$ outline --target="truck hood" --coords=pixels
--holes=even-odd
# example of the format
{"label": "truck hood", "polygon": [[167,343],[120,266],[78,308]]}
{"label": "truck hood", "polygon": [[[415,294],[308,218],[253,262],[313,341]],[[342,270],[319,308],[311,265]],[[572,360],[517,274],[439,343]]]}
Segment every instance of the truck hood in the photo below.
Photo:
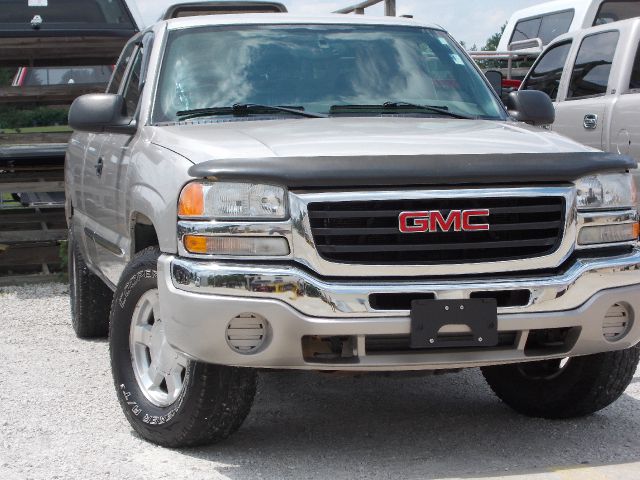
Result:
{"label": "truck hood", "polygon": [[242,158],[338,156],[436,155],[584,152],[593,150],[551,132],[512,122],[429,119],[420,119],[403,117],[379,118],[349,118],[305,119],[188,124],[154,127],[152,142],[174,151],[195,163],[217,159]]}
{"label": "truck hood", "polygon": [[607,171],[623,171],[635,167],[635,162],[629,158],[605,153],[586,147],[551,132],[511,122],[429,119],[394,117],[390,118],[335,118],[188,124],[151,127],[152,142],[186,157],[195,164],[188,170],[191,177],[259,181],[282,184],[292,188],[378,186],[480,184],[572,181],[584,175]]}

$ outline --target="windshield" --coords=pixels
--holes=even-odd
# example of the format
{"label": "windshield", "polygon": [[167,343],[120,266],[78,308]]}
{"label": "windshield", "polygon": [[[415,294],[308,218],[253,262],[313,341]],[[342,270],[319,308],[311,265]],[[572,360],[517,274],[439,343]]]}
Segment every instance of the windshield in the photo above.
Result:
{"label": "windshield", "polygon": [[[160,76],[153,118],[154,123],[178,121],[178,112],[246,104],[284,106],[322,114],[359,115],[402,114],[404,109],[388,109],[389,102],[403,102],[434,107],[464,116],[493,119],[505,119],[504,112],[481,75],[446,33],[437,30],[415,27],[369,25],[275,25],[269,26],[199,27],[170,32]],[[411,110],[411,115],[439,116],[435,110]],[[380,106],[379,110],[356,108],[350,112],[348,106]]]}

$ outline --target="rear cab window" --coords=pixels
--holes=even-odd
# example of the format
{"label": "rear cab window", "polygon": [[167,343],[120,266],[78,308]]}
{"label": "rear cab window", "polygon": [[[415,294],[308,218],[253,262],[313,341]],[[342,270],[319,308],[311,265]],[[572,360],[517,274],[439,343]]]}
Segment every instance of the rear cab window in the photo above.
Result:
{"label": "rear cab window", "polygon": [[131,35],[137,28],[124,0],[58,0],[52,1],[2,0],[2,14],[0,18],[0,36],[14,36],[20,32],[26,35],[42,35],[48,32],[70,34],[77,32],[91,31],[94,36],[102,31],[108,31],[113,34]]}
{"label": "rear cab window", "polygon": [[547,50],[537,63],[536,63],[526,79],[522,88],[526,90],[537,90],[545,92],[552,100],[556,101],[564,68],[572,45],[572,41],[568,41],[553,46]]}
{"label": "rear cab window", "polygon": [[567,95],[567,100],[606,95],[610,73],[619,37],[619,31],[615,30],[595,34],[585,37],[580,46],[572,72],[569,88]]}
{"label": "rear cab window", "polygon": [[612,23],[640,16],[640,3],[636,0],[610,0],[602,3],[599,9],[593,24],[594,26]]}
{"label": "rear cab window", "polygon": [[102,66],[66,67],[25,67],[20,86],[45,86],[81,84],[79,85],[102,84],[107,83],[111,77],[112,71],[110,66],[106,65]]}

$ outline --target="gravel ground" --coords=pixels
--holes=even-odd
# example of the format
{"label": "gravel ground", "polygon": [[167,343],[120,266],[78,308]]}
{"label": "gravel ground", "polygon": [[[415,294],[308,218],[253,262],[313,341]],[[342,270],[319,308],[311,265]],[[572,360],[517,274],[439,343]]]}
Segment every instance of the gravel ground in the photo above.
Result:
{"label": "gravel ground", "polygon": [[455,375],[424,377],[398,376],[339,377],[309,373],[263,373],[253,411],[239,432],[223,444],[207,448],[178,451],[156,447],[141,440],[130,429],[118,406],[111,379],[106,341],[80,341],[72,334],[66,284],[0,288],[0,362],[8,371],[0,375],[0,479],[221,479],[322,479],[363,478],[400,479],[465,478],[600,479],[640,479],[640,371],[624,397],[601,413],[576,421],[548,421],[528,419],[512,412],[493,396],[476,369]]}

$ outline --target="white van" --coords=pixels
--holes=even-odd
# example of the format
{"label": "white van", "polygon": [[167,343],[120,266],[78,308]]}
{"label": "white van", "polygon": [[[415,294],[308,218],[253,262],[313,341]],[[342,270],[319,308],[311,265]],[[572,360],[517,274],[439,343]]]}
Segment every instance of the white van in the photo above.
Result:
{"label": "white van", "polygon": [[627,19],[640,16],[640,0],[555,0],[517,11],[512,16],[508,22],[500,41],[497,51],[507,51],[511,43],[531,39],[540,38],[544,47],[557,37],[567,32]]}

